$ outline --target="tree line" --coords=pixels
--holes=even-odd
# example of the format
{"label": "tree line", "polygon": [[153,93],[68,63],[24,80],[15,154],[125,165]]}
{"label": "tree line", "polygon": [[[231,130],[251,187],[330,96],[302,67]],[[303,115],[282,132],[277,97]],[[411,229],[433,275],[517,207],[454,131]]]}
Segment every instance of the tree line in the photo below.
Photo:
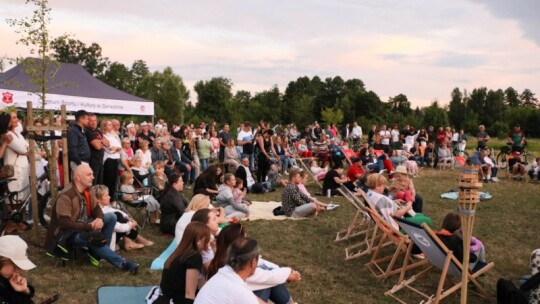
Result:
{"label": "tree line", "polygon": [[151,73],[144,60],[135,60],[129,67],[119,62],[112,62],[102,54],[102,48],[96,43],[87,45],[82,41],[67,37],[58,37],[51,42],[52,57],[59,61],[80,64],[91,74],[111,86],[155,102],[156,116],[172,122],[191,123],[213,120],[235,124],[246,120],[253,121],[263,120],[280,124],[295,123],[301,127],[316,121],[340,124],[356,121],[364,127],[374,124],[409,124],[413,126],[451,126],[475,134],[480,124],[485,125],[490,134],[502,137],[514,124],[521,124],[529,136],[540,137],[540,112],[538,100],[530,89],[525,89],[521,93],[511,87],[504,89],[489,89],[485,87],[475,88],[470,92],[456,88],[451,91],[447,106],[436,100],[426,107],[413,107],[405,94],[399,94],[384,101],[372,90],[368,90],[361,79],[344,79],[339,76],[325,78],[304,76],[289,82],[283,92],[275,85],[265,91],[254,93],[244,90],[239,90],[233,93],[233,82],[229,79],[221,77],[198,81],[193,88],[197,95],[197,103],[188,102],[190,92],[184,84],[180,75],[175,74],[170,67]]}

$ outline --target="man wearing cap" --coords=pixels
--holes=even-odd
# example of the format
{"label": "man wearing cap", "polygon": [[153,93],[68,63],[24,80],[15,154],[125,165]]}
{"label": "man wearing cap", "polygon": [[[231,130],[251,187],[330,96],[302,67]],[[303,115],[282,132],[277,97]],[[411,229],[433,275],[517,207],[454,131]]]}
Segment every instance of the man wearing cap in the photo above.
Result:
{"label": "man wearing cap", "polygon": [[[114,213],[109,213],[103,214],[102,210],[95,200],[90,198],[89,189],[92,185],[94,177],[91,169],[88,164],[83,164],[75,168],[73,181],[71,185],[67,186],[65,190],[61,192],[53,205],[50,224],[48,227],[47,235],[44,247],[48,250],[50,254],[55,254],[59,249],[66,254],[73,248],[66,248],[61,241],[63,238],[73,240],[65,244],[71,243],[76,247],[85,247],[89,248],[91,262],[95,265],[99,265],[99,258],[104,259],[118,268],[136,274],[138,270],[139,265],[120,256],[113,251],[109,247],[113,231],[116,224],[116,217]],[[94,243],[91,239],[96,239],[101,236],[105,238],[105,242],[98,244]]]}
{"label": "man wearing cap", "polygon": [[33,303],[32,298],[35,292],[34,287],[28,284],[26,279],[20,273],[21,270],[29,270],[37,267],[28,259],[27,252],[27,244],[18,236],[12,235],[0,236],[0,303],[15,303],[20,304]]}

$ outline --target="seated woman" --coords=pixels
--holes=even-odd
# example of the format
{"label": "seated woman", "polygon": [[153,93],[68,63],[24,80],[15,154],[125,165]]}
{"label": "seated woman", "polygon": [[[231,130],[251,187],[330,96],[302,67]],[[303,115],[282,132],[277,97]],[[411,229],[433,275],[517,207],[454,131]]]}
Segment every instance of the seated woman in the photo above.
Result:
{"label": "seated woman", "polygon": [[199,175],[195,181],[193,190],[193,194],[202,194],[210,196],[212,200],[219,192],[218,184],[221,173],[221,170],[218,166],[212,165]]}
{"label": "seated woman", "polygon": [[489,148],[488,147],[485,151],[483,158],[483,163],[487,165],[487,166],[482,168],[486,168],[485,181],[494,182],[498,182],[499,180],[497,177],[498,171],[498,167],[496,162],[493,158],[491,151],[493,151]]}
{"label": "seated woman", "polygon": [[117,221],[114,227],[114,232],[116,232],[116,239],[113,239],[110,244],[111,249],[114,251],[117,243],[123,238],[123,250],[129,251],[142,248],[146,246],[153,246],[155,243],[146,239],[141,235],[139,233],[137,229],[138,225],[134,219],[124,212],[111,206],[109,192],[107,187],[103,185],[97,185],[92,187],[90,194],[91,199],[96,201],[103,211],[103,213],[113,213],[117,216]]}
{"label": "seated woman", "polygon": [[427,223],[430,227],[432,223],[431,219],[418,212],[413,217],[407,214],[412,208],[412,201],[401,206],[383,194],[385,190],[387,182],[386,178],[379,174],[371,174],[367,180],[367,185],[370,189],[366,195],[367,198],[370,205],[374,206],[376,210],[381,216],[385,220],[397,230],[399,230],[399,226],[392,216],[404,218],[408,221],[418,224]]}
{"label": "seated woman", "polygon": [[238,203],[234,200],[233,191],[236,184],[236,177],[231,173],[227,173],[224,177],[224,184],[220,188],[219,193],[216,198],[219,207],[223,207],[225,211],[227,218],[231,218],[235,217],[241,219],[249,216],[249,210],[248,206],[242,203],[243,202]]}
{"label": "seated woman", "polygon": [[341,194],[336,190],[340,188],[341,184],[344,184],[349,190],[354,191],[355,187],[353,183],[348,180],[348,178],[343,176],[343,169],[341,165],[337,163],[334,168],[327,173],[323,181],[323,194],[328,196],[328,194],[333,196]]}
{"label": "seated woman", "polygon": [[302,180],[299,170],[291,170],[289,177],[289,182],[285,188],[282,194],[282,206],[286,216],[299,217],[305,217],[315,213],[321,211],[325,210],[325,207],[319,206],[311,199],[301,192],[298,187]]}
{"label": "seated woman", "polygon": [[150,222],[153,224],[159,224],[160,222],[158,213],[160,208],[160,204],[152,195],[148,194],[138,191],[133,187],[134,177],[132,171],[124,171],[121,176],[121,187],[120,185],[121,200],[125,202],[140,202],[144,201],[150,217]]}
{"label": "seated woman", "polygon": [[319,167],[318,162],[315,158],[314,160],[311,160],[310,165],[310,172],[317,177],[318,180],[323,180],[326,175],[328,171],[328,167],[324,167],[324,168]]}
{"label": "seated woman", "polygon": [[224,265],[203,287],[198,294],[195,303],[198,304],[213,304],[217,303],[224,304],[260,304],[261,302],[250,290],[245,282],[247,278],[253,275],[257,267],[257,263],[260,253],[258,245],[255,240],[247,238],[238,238],[230,245]]}
{"label": "seated woman", "polygon": [[36,267],[27,257],[27,244],[19,236],[11,235],[0,236],[0,299],[2,303],[7,303],[28,304],[33,303],[32,298],[35,292],[34,287],[27,282],[26,278],[21,275],[21,270],[30,270]]}
{"label": "seated woman", "polygon": [[170,179],[167,187],[164,192],[161,202],[161,216],[160,229],[162,233],[175,234],[175,226],[177,222],[180,218],[184,212],[188,204],[187,200],[183,196],[181,192],[183,189],[184,184],[182,178],[178,175],[172,175]]}
{"label": "seated woman", "polygon": [[[310,194],[305,185],[307,184],[308,180],[308,176],[306,172],[302,171],[300,171],[301,181],[297,186],[301,193],[302,193],[310,199],[317,205],[320,207],[324,207],[325,209],[327,208],[329,204],[322,203]],[[339,206],[334,204],[333,207]]]}
{"label": "seated woman", "polygon": [[[540,271],[540,249],[536,249],[532,252],[530,261],[531,275],[533,276],[537,276]],[[530,293],[530,304],[535,304],[540,303],[540,285],[536,284],[538,285],[532,289]]]}
{"label": "seated woman", "polygon": [[442,143],[439,149],[437,154],[439,163],[442,169],[445,169],[447,164],[450,164],[452,170],[454,168],[455,164],[455,159],[452,154],[452,151],[448,148],[446,143]]}
{"label": "seated woman", "polygon": [[309,158],[313,157],[313,151],[308,149],[308,146],[305,138],[301,138],[303,139],[300,139],[297,149],[298,153],[299,156],[305,158]]}
{"label": "seated woman", "polygon": [[199,222],[207,225],[211,232],[211,240],[209,245],[205,247],[202,253],[203,261],[203,271],[204,277],[206,277],[206,273],[211,262],[214,257],[214,254],[216,250],[215,238],[220,234],[219,221],[216,210],[212,209],[200,209],[194,213],[193,217],[191,222]]}
{"label": "seated woman", "polygon": [[151,167],[152,161],[152,156],[151,152],[149,148],[149,142],[145,140],[144,140],[140,142],[139,143],[139,147],[141,148],[136,151],[135,150],[135,155],[139,155],[141,158],[141,163],[140,165],[147,170]]}
{"label": "seated woman", "polygon": [[229,169],[230,171],[234,171],[241,165],[239,161],[239,155],[237,151],[234,139],[230,139],[227,143],[227,146],[225,147],[224,154],[224,160],[223,162],[228,165],[229,165]]}
{"label": "seated woman", "polygon": [[[301,278],[300,273],[288,267],[280,267],[275,264],[265,260],[260,256],[254,274],[246,280],[248,288],[253,291],[255,295],[265,302],[271,301],[277,304],[283,304],[294,303],[285,283],[297,283]],[[224,266],[228,248],[235,240],[246,236],[245,228],[239,223],[233,223],[222,229],[216,240],[216,251],[215,256],[210,265],[207,276],[208,281]]]}
{"label": "seated woman", "polygon": [[131,171],[136,180],[141,183],[141,186],[145,187],[149,186],[149,178],[151,175],[147,168],[142,165],[143,163],[143,159],[141,155],[142,154],[136,153],[132,158],[130,161],[131,169]]}
{"label": "seated woman", "polygon": [[[460,215],[454,212],[450,212],[444,217],[440,231],[436,232],[437,235],[450,251],[451,250],[456,258],[461,262],[463,261],[463,240],[460,235],[461,225],[461,220]],[[473,237],[471,241],[469,266],[469,270],[473,270],[479,262],[486,263],[485,256],[485,250],[483,244],[477,239]]]}
{"label": "seated woman", "polygon": [[163,270],[160,284],[161,294],[154,304],[185,303],[193,303],[199,286],[199,276],[201,272],[203,259],[202,254],[203,250],[209,246],[211,233],[207,225],[196,222],[192,222],[187,226],[182,240],[172,255],[167,259]]}
{"label": "seated woman", "polygon": [[391,198],[406,201],[404,202],[413,204],[414,197],[416,196],[416,192],[414,186],[413,181],[409,178],[407,169],[403,166],[398,166],[394,172],[394,178],[391,184],[388,188]]}

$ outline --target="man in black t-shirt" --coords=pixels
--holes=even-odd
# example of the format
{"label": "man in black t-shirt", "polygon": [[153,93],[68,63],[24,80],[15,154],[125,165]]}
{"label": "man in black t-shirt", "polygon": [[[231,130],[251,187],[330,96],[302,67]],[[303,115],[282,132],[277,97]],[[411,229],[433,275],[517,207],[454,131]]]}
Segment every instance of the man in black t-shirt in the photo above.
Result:
{"label": "man in black t-shirt", "polygon": [[88,115],[88,124],[86,129],[84,133],[88,142],[90,149],[90,154],[91,156],[89,165],[93,172],[94,176],[93,185],[99,184],[103,184],[103,172],[104,146],[109,146],[108,140],[103,136],[101,132],[97,127],[97,116],[92,113]]}

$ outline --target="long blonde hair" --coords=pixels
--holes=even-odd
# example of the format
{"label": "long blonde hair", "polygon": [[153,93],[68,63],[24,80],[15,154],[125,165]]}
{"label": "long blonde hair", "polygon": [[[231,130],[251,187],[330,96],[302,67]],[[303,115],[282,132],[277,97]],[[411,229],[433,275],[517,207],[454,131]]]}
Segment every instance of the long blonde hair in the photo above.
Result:
{"label": "long blonde hair", "polygon": [[185,211],[197,211],[201,209],[208,208],[210,204],[210,199],[208,196],[201,194],[197,194],[192,197],[192,198],[190,202]]}

